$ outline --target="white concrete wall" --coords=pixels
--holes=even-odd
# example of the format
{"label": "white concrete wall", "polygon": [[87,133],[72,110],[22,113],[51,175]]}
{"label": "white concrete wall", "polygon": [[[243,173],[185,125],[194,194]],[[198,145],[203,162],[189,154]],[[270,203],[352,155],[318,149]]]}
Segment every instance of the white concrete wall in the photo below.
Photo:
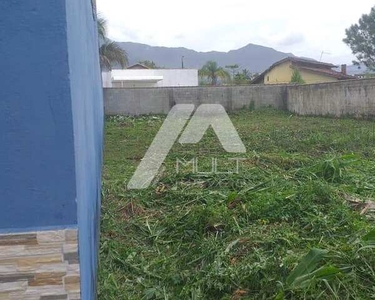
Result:
{"label": "white concrete wall", "polygon": [[124,84],[120,84],[112,82],[113,87],[173,87],[177,87],[198,86],[198,69],[126,69],[124,70],[112,70],[112,76],[127,76],[131,77],[154,76],[163,76],[162,80],[155,82],[124,82]]}
{"label": "white concrete wall", "polygon": [[160,70],[155,70],[157,75],[163,76],[163,81],[159,82],[159,86],[167,87],[182,86],[198,86],[198,70],[196,69],[158,69]]}
{"label": "white concrete wall", "polygon": [[110,87],[115,88],[135,88],[133,87],[140,88],[146,88],[155,87],[159,87],[157,82],[138,82],[120,81],[115,81],[111,83],[112,86]]}
{"label": "white concrete wall", "polygon": [[102,74],[102,80],[103,88],[108,88],[112,87],[112,85],[111,72],[109,71],[103,71]]}

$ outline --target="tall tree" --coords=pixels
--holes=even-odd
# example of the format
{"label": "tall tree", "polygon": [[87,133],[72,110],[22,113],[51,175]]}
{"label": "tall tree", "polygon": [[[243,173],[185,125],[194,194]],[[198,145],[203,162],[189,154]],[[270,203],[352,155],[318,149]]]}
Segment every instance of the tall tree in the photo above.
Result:
{"label": "tall tree", "polygon": [[230,74],[221,67],[219,67],[215,61],[208,61],[199,71],[199,75],[208,79],[211,85],[217,85],[218,83],[218,79],[222,80],[223,81],[230,79]]}
{"label": "tall tree", "polygon": [[105,40],[106,38],[107,33],[106,30],[106,20],[103,18],[99,16],[98,16],[97,20],[97,24],[98,30],[99,40]]}
{"label": "tall tree", "polygon": [[128,64],[128,59],[126,51],[119,46],[116,42],[114,42],[107,38],[106,33],[107,32],[106,27],[106,21],[104,18],[98,17],[97,22],[98,32],[100,45],[99,49],[100,63],[102,69],[111,70],[114,64],[120,65],[124,69]]}
{"label": "tall tree", "polygon": [[252,76],[251,72],[247,69],[243,69],[242,72],[242,73],[245,78],[250,80]]}
{"label": "tall tree", "polygon": [[225,68],[230,69],[232,73],[232,79],[234,79],[235,75],[238,72],[235,72],[239,69],[239,65],[238,64],[234,64],[232,65],[226,65]]}
{"label": "tall tree", "polygon": [[359,65],[359,63],[363,63],[366,67],[375,72],[375,8],[374,6],[369,14],[363,14],[358,23],[351,26],[346,30],[346,38],[342,40],[350,47],[353,53],[357,57],[358,61],[353,62],[354,64]]}
{"label": "tall tree", "polygon": [[120,65],[123,69],[128,65],[128,61],[126,53],[116,42],[113,42],[107,39],[104,42],[100,47],[99,49],[100,59],[100,63],[101,67],[107,69],[107,70],[111,70],[113,65],[116,64]]}
{"label": "tall tree", "polygon": [[245,69],[243,69],[242,72],[237,73],[234,77],[234,83],[237,84],[248,84],[250,83],[252,74],[251,74],[249,70]]}

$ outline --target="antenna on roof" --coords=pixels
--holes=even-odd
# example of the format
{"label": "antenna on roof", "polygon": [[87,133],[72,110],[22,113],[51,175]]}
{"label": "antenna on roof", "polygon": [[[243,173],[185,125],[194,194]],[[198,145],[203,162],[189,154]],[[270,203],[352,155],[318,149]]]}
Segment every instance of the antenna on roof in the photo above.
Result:
{"label": "antenna on roof", "polygon": [[321,63],[323,55],[326,54],[331,55],[331,53],[323,51],[321,53],[320,60],[319,60]]}

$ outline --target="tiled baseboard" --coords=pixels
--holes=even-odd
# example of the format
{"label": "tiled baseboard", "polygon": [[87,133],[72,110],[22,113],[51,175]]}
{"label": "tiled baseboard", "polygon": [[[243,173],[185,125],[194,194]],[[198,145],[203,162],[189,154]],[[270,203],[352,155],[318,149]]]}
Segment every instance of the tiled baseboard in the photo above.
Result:
{"label": "tiled baseboard", "polygon": [[78,250],[78,231],[75,229],[65,229],[67,230],[44,231],[22,233],[0,234],[0,300],[11,300],[15,299],[19,300],[23,299],[28,300],[76,300],[80,299],[80,272]]}

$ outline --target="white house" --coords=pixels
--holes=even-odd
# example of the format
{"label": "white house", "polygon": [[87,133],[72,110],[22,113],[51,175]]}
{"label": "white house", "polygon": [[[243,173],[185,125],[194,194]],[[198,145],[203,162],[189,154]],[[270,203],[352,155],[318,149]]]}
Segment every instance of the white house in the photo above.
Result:
{"label": "white house", "polygon": [[171,87],[194,86],[198,86],[198,69],[148,69],[146,68],[140,69],[129,67],[128,69],[120,70],[113,70],[110,72],[103,72],[102,76],[103,78],[103,87],[123,88],[144,87]]}

